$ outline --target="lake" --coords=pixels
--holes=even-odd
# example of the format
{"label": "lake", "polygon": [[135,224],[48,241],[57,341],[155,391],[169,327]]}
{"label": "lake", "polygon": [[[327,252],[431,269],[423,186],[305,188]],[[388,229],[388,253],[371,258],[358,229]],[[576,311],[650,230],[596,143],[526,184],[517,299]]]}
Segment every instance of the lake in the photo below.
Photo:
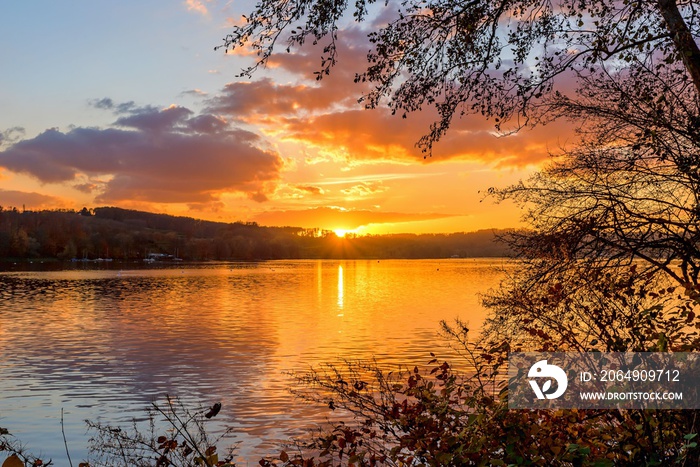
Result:
{"label": "lake", "polygon": [[141,265],[111,265],[112,269],[81,269],[0,273],[0,425],[21,439],[31,453],[53,459],[56,465],[67,465],[60,423],[63,408],[65,430],[74,465],[85,458],[88,437],[84,419],[123,423],[134,417],[142,417],[146,407],[170,393],[194,405],[224,404],[218,421],[234,427],[238,462],[255,466],[261,455],[279,453],[278,440],[286,440],[323,421],[330,409],[301,402],[289,393],[291,371],[303,371],[320,363],[375,358],[384,366],[425,364],[433,351],[439,356],[452,356],[446,342],[438,336],[440,320],[463,319],[476,331],[486,315],[477,295],[498,284],[505,262],[499,259],[449,259],[441,260],[367,260],[317,261],[313,260],[179,265],[140,269]]}

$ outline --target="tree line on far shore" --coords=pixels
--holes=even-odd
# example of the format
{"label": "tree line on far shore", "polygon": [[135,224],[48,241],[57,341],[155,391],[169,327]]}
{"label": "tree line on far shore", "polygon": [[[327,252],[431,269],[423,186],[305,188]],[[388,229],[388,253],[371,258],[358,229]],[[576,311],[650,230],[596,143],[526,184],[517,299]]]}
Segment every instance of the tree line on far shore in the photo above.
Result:
{"label": "tree line on far shore", "polygon": [[0,207],[0,259],[31,259],[86,260],[107,259],[132,261],[153,258],[167,261],[181,259],[185,261],[353,258],[360,259],[474,257],[500,257],[509,255],[509,249],[495,240],[500,232],[493,230],[481,230],[476,232],[445,234],[404,234],[359,236],[350,234],[341,239],[333,231],[295,227],[264,227],[252,222],[223,223],[110,207],[101,207],[93,209],[29,211]]}

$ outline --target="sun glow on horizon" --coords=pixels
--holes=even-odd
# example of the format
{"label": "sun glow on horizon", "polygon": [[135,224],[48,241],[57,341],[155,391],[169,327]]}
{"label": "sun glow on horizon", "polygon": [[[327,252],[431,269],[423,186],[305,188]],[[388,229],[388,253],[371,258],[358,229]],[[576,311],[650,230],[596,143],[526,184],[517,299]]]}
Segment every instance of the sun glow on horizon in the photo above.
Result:
{"label": "sun glow on horizon", "polygon": [[[464,118],[436,149],[435,159],[426,160],[413,146],[435,117],[431,112],[417,112],[407,121],[384,111],[364,112],[345,74],[317,83],[306,69],[307,49],[270,59],[269,72],[243,81],[232,80],[226,69],[242,69],[255,54],[249,44],[228,54],[208,54],[206,60],[193,51],[210,50],[206,37],[212,27],[232,28],[246,23],[223,12],[229,3],[209,0],[182,0],[156,28],[148,19],[159,12],[157,3],[144,2],[144,14],[132,19],[129,8],[115,7],[107,17],[94,8],[64,8],[52,4],[51,13],[37,15],[27,2],[7,2],[13,18],[0,33],[18,57],[27,56],[41,41],[35,38],[12,42],[32,24],[47,29],[59,24],[95,25],[112,30],[136,28],[123,44],[90,44],[70,59],[87,71],[74,79],[71,63],[60,62],[53,71],[71,78],[52,81],[39,101],[31,81],[25,78],[41,73],[41,62],[18,62],[2,75],[13,91],[0,116],[0,204],[29,210],[93,208],[111,206],[123,209],[227,223],[253,223],[266,227],[299,227],[303,235],[336,236],[334,246],[361,245],[365,235],[436,234],[518,226],[522,210],[508,201],[495,208],[492,197],[484,203],[483,193],[493,186],[511,186],[528,177],[549,159],[547,148],[555,148],[574,138],[570,124],[559,123],[506,138],[494,138],[480,119]],[[131,76],[123,61],[95,61],[95,51],[115,55],[122,47],[130,48],[129,64],[143,64],[142,85],[125,89],[122,83]],[[171,79],[164,81],[157,71],[172,62],[164,36],[190,44],[193,53],[184,55]],[[55,38],[64,49],[80,38],[77,26]],[[348,48],[364,48],[363,34],[349,36]],[[86,77],[101,76],[98,97]],[[155,47],[141,47],[150,38]],[[99,165],[91,154],[100,154]]]}

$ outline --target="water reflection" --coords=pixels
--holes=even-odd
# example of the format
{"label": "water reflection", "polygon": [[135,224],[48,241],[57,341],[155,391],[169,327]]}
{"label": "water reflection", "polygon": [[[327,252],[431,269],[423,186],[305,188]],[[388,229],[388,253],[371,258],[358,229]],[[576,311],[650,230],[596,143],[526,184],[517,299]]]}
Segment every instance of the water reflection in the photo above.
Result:
{"label": "water reflection", "polygon": [[428,353],[441,347],[436,337],[439,320],[461,317],[477,328],[484,316],[475,294],[497,283],[500,275],[491,269],[491,261],[437,261],[298,261],[157,270],[27,272],[0,274],[0,424],[63,465],[63,443],[60,433],[60,409],[65,408],[67,434],[75,457],[84,457],[85,439],[84,418],[123,421],[140,414],[148,403],[167,394],[178,395],[197,405],[223,401],[220,421],[236,427],[238,441],[242,441],[241,458],[252,461],[272,450],[276,439],[284,439],[326,416],[328,410],[297,403],[289,394],[289,371],[302,371],[320,362],[376,357],[387,365],[425,363]]}
{"label": "water reflection", "polygon": [[338,299],[337,303],[340,310],[342,310],[344,305],[344,294],[343,273],[343,269],[342,265],[338,265]]}

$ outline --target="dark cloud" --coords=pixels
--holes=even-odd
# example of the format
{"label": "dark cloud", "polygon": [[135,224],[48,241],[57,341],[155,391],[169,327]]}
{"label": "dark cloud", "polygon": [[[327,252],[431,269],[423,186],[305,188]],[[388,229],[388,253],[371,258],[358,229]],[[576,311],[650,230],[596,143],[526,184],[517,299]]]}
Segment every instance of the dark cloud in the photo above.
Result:
{"label": "dark cloud", "polygon": [[79,183],[73,185],[73,188],[84,193],[90,194],[92,193],[99,188],[99,185],[94,183]]}
{"label": "dark cloud", "polygon": [[226,129],[228,124],[224,118],[208,114],[204,115],[200,115],[187,120],[187,126],[191,131],[201,133],[210,134],[222,132]]}
{"label": "dark cloud", "polygon": [[100,109],[110,110],[114,108],[114,101],[110,98],[104,98],[100,99],[94,99],[90,101],[90,104],[94,107]]}
{"label": "dark cloud", "polygon": [[0,147],[4,144],[12,144],[20,140],[25,134],[25,129],[22,127],[16,126],[18,127],[13,127],[6,130],[0,132]]}
{"label": "dark cloud", "polygon": [[96,202],[131,201],[205,203],[217,199],[221,192],[241,192],[258,201],[265,201],[269,183],[278,181],[283,162],[279,155],[259,148],[264,144],[260,137],[248,131],[229,128],[224,120],[212,115],[192,116],[193,112],[183,107],[171,107],[160,110],[149,108],[135,108],[129,115],[118,119],[117,125],[134,129],[114,128],[75,128],[65,133],[55,129],[47,130],[33,138],[18,142],[0,153],[0,165],[11,171],[30,175],[45,183],[76,182],[78,190],[95,190],[79,181],[83,174],[89,177],[109,175]]}
{"label": "dark cloud", "polygon": [[96,108],[104,110],[110,110],[117,114],[121,114],[128,113],[132,111],[137,108],[136,104],[132,101],[117,104],[110,98],[104,98],[100,99],[94,99],[89,101],[90,105]]}
{"label": "dark cloud", "polygon": [[328,110],[335,105],[347,103],[349,98],[348,94],[340,95],[326,87],[297,84],[277,84],[267,77],[253,82],[235,82],[227,84],[220,94],[208,100],[209,106],[206,110],[212,113],[223,114],[236,119],[253,123],[285,115],[291,115]]}
{"label": "dark cloud", "polygon": [[151,107],[138,109],[127,116],[119,118],[114,124],[124,127],[130,127],[141,130],[154,132],[169,131],[175,129],[186,121],[189,116],[193,115],[194,112],[184,107],[178,106],[172,106],[161,110]]}
{"label": "dark cloud", "polygon": [[228,123],[224,118],[211,114],[203,114],[192,117],[194,112],[185,107],[174,105],[164,109],[160,109],[153,107],[143,107],[132,109],[129,115],[118,118],[114,124],[118,126],[137,129],[145,132],[158,133],[163,131],[185,133],[198,133],[211,134],[221,132],[228,129]]}

